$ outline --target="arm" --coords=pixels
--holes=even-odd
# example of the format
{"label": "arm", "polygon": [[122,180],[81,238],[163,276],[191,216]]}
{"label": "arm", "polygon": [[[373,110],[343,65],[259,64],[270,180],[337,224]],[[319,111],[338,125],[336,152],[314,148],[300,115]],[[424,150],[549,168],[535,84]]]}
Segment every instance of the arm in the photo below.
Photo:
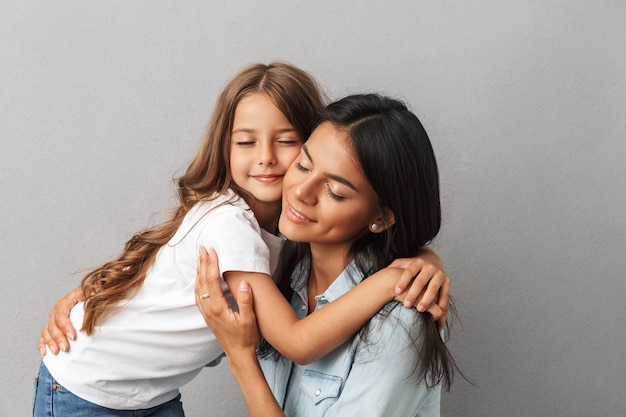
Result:
{"label": "arm", "polygon": [[[346,294],[324,308],[316,311],[301,321],[268,275],[231,271],[224,274],[227,283],[231,289],[238,288],[241,281],[247,281],[252,288],[255,298],[255,311],[260,331],[270,344],[281,353],[297,363],[308,363],[323,356],[337,347],[350,338],[386,304],[395,297],[395,284],[398,280],[401,270],[397,268],[386,268],[373,275]],[[209,255],[204,248],[200,249],[198,276],[204,274],[209,262]],[[199,304],[200,310],[207,319],[207,312]],[[216,262],[213,252],[211,261]],[[238,291],[232,291],[234,296]]]}
{"label": "arm", "polygon": [[[224,277],[230,288],[238,288],[240,282],[245,280],[251,284],[255,297],[255,310],[259,327],[262,334],[277,350],[297,363],[308,363],[321,357],[334,349],[353,335],[385,304],[395,297],[395,284],[398,280],[400,270],[396,268],[386,268],[373,275],[327,307],[319,310],[300,320],[268,275],[231,271],[226,273]],[[200,262],[209,258],[205,250],[201,250]],[[327,323],[334,323],[330,327]]]}
{"label": "arm", "polygon": [[[382,306],[396,297],[395,284],[399,279],[401,270],[397,268],[387,268],[374,274],[346,294],[324,308],[316,311],[305,318],[300,320],[288,302],[268,275],[264,274],[235,271],[229,271],[224,274],[224,278],[236,298],[237,291],[232,290],[238,288],[242,281],[248,282],[254,294],[255,300],[255,311],[259,328],[265,339],[282,354],[288,357],[297,363],[308,363],[323,356],[345,342],[379,311]],[[208,265],[209,254],[201,247],[199,261],[199,272]],[[216,262],[216,256],[212,250],[211,260]],[[200,305],[201,313],[205,313]]]}
{"label": "arm", "polygon": [[[371,336],[372,345],[357,351],[357,356],[351,365],[347,375],[342,375],[346,381],[339,397],[325,415],[333,416],[356,415],[379,415],[394,416],[417,415],[417,410],[428,409],[433,412],[439,408],[439,389],[428,390],[422,380],[419,384],[409,378],[416,362],[416,350],[407,349],[408,341],[405,330],[394,327],[398,313],[405,323],[413,323],[415,312],[408,309],[397,308],[391,313],[395,316],[387,318],[382,325],[372,324],[377,333]],[[227,354],[232,372],[239,385],[251,416],[281,417],[285,415],[271,392],[260,368],[255,353],[255,346],[259,336],[258,329],[255,325],[251,288],[245,283],[239,287],[239,313],[232,312],[222,294],[217,278],[217,265],[212,259],[208,268],[200,268],[196,289],[196,302],[203,312],[207,312],[205,318]],[[211,293],[210,299],[200,299],[199,294]],[[411,331],[414,335],[420,332],[418,328]]]}
{"label": "arm", "polygon": [[[217,264],[212,256],[210,261],[205,269],[199,270],[196,288],[196,303],[202,312],[210,313],[204,316],[227,355],[232,373],[240,387],[251,417],[283,417],[284,414],[272,394],[259,365],[256,354],[256,345],[260,337],[252,304],[252,294],[249,286],[245,281],[240,284],[237,298],[238,300],[239,312],[232,311],[223,295],[218,280]],[[199,294],[211,293],[210,299],[201,299]]]}
{"label": "arm", "polygon": [[[400,270],[394,266],[377,272],[325,308],[316,311],[305,318],[300,320],[282,294],[268,275],[231,271],[223,274],[229,288],[238,288],[241,281],[247,281],[253,289],[257,321],[264,338],[282,354],[300,364],[310,363],[336,348],[351,337],[381,309],[385,304],[394,299],[404,300],[404,294],[397,294],[397,285]],[[445,284],[450,284],[447,275],[427,260],[411,258],[403,261],[409,269],[409,276],[413,277],[417,275],[420,279],[414,281],[408,293],[421,293],[423,285],[428,285],[433,299],[441,286],[443,290],[441,299],[447,303],[447,294]],[[432,304],[433,317],[445,317],[445,315],[436,304]],[[439,257],[431,251],[428,256],[440,263]],[[202,249],[200,259],[207,259],[206,250]]]}
{"label": "arm", "polygon": [[38,349],[43,357],[46,353],[46,344],[52,353],[56,355],[59,351],[67,352],[69,349],[69,340],[74,340],[76,336],[76,332],[69,318],[71,309],[80,301],[84,301],[85,297],[81,288],[76,288],[59,300],[49,312],[49,320],[42,330],[38,343]]}

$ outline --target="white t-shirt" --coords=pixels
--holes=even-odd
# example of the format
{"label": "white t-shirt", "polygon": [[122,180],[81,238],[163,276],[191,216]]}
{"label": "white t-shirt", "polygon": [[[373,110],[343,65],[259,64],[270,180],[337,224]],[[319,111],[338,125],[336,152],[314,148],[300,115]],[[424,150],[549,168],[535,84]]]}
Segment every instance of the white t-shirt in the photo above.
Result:
{"label": "white t-shirt", "polygon": [[[51,374],[58,382],[77,396],[99,405],[115,409],[143,409],[153,407],[176,397],[178,388],[192,380],[206,364],[216,359],[223,351],[195,305],[194,289],[199,247],[213,248],[217,251],[221,273],[232,270],[272,274],[276,266],[284,240],[261,229],[246,203],[230,191],[210,202],[199,203],[188,212],[174,237],[160,249],[154,263],[138,293],[130,299],[120,303],[119,309],[96,327],[91,337],[79,332],[68,353],[46,354],[44,362]],[[71,312],[72,323],[78,330],[82,325],[84,312],[83,303],[78,303]]]}

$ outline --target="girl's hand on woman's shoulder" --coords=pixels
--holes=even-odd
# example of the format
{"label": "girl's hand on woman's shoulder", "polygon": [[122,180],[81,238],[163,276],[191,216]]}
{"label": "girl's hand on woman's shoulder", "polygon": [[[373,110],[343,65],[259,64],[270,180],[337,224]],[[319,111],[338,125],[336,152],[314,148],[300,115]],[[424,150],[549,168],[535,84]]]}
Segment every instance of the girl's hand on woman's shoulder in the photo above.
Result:
{"label": "girl's hand on woman's shoulder", "polygon": [[403,272],[396,287],[397,300],[403,302],[406,307],[416,306],[418,311],[430,313],[440,329],[444,327],[447,318],[449,307],[450,279],[443,269],[443,263],[436,253],[429,249],[425,249],[417,256],[413,258],[405,258],[397,259],[391,263],[389,267],[403,268]]}

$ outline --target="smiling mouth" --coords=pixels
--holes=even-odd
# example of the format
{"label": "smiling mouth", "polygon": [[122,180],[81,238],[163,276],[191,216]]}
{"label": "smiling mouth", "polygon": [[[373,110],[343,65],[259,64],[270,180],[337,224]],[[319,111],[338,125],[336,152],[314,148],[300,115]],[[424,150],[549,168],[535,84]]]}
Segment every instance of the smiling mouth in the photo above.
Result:
{"label": "smiling mouth", "polygon": [[288,218],[293,222],[299,224],[304,224],[313,223],[315,222],[311,219],[305,216],[294,208],[292,205],[287,202],[285,208],[285,212]]}
{"label": "smiling mouth", "polygon": [[283,177],[283,175],[279,175],[278,174],[274,175],[254,175],[251,177],[258,181],[263,183],[268,184],[274,183],[280,181]]}

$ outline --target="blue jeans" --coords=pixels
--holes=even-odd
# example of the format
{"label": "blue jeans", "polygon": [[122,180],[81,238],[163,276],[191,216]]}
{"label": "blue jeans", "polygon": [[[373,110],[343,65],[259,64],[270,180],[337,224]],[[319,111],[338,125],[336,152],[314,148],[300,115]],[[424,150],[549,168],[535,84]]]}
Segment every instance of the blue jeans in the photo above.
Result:
{"label": "blue jeans", "polygon": [[94,404],[75,395],[56,382],[42,362],[39,370],[39,374],[36,380],[33,404],[33,417],[181,417],[185,416],[180,399],[180,394],[175,398],[167,402],[149,409],[135,410],[114,410]]}

